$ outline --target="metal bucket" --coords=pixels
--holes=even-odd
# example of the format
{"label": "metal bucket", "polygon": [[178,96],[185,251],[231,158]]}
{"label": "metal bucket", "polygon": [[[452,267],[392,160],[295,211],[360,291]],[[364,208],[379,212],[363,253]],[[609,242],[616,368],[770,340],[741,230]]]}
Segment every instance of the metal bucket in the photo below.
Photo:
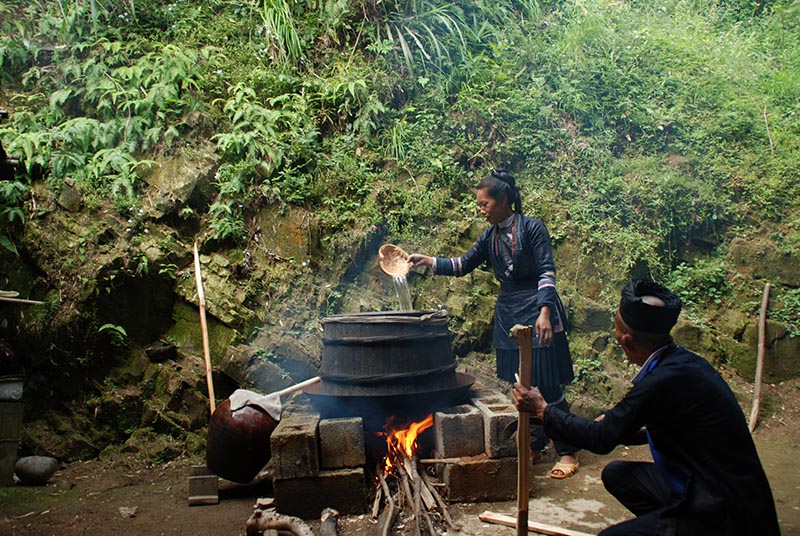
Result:
{"label": "metal bucket", "polygon": [[13,485],[14,468],[17,458],[19,442],[21,434],[23,415],[23,405],[22,398],[23,380],[22,376],[15,375],[0,377],[0,486]]}

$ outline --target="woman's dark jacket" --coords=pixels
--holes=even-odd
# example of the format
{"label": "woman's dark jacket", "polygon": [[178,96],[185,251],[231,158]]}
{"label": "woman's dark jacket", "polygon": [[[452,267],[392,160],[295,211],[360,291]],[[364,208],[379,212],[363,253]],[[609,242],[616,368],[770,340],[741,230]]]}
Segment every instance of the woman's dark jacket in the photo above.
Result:
{"label": "woman's dark jacket", "polygon": [[538,317],[539,311],[543,306],[550,306],[552,323],[556,331],[565,330],[566,316],[555,286],[555,267],[549,233],[541,220],[517,214],[512,225],[515,238],[510,267],[499,252],[498,225],[493,225],[483,232],[467,253],[457,258],[436,258],[433,269],[436,274],[460,277],[466,275],[485,263],[489,263],[501,287],[495,310],[495,325],[493,345],[497,348],[516,349],[516,342],[508,337],[508,331],[514,324],[533,325]]}

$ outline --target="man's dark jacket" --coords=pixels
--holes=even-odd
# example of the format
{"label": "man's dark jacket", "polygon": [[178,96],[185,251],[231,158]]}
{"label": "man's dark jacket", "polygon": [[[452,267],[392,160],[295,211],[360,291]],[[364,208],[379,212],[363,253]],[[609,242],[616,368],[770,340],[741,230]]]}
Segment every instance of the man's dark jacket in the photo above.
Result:
{"label": "man's dark jacket", "polygon": [[642,427],[646,427],[654,447],[688,476],[686,492],[683,498],[663,510],[659,520],[659,534],[687,534],[680,528],[700,522],[705,525],[703,534],[770,536],[780,534],[772,493],[740,406],[727,383],[706,360],[683,348],[673,345],[665,351],[655,365],[601,421],[597,422],[566,413],[553,406],[547,406],[544,417],[544,426],[548,436],[600,454],[608,453],[617,445],[627,443]]}

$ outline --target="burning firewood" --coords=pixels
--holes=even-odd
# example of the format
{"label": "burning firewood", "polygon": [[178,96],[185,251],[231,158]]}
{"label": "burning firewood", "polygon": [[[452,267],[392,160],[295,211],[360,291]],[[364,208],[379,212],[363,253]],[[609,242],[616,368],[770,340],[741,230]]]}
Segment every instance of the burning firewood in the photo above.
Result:
{"label": "burning firewood", "polygon": [[423,482],[426,485],[440,509],[448,527],[459,532],[461,530],[461,526],[453,522],[453,521],[441,496],[435,488],[435,487],[425,472],[423,471],[421,474]]}
{"label": "burning firewood", "polygon": [[[382,536],[392,533],[393,520],[398,517],[407,520],[407,529],[416,536],[421,536],[423,532],[431,536],[435,536],[441,531],[437,524],[443,521],[450,528],[458,528],[447,512],[446,504],[434,487],[434,483],[423,467],[419,467],[415,452],[417,435],[432,425],[432,414],[425,419],[401,429],[386,430],[387,454],[383,461],[383,466],[378,468],[377,473],[380,484],[373,506],[373,517],[378,517],[378,535]],[[385,503],[384,510],[378,515],[382,498]],[[390,483],[395,490],[393,496]]]}
{"label": "burning firewood", "polygon": [[378,474],[382,492],[386,499],[387,505],[383,512],[378,519],[378,532],[379,536],[387,536],[391,533],[391,529],[397,512],[395,507],[395,503],[388,486],[382,471],[379,471]]}

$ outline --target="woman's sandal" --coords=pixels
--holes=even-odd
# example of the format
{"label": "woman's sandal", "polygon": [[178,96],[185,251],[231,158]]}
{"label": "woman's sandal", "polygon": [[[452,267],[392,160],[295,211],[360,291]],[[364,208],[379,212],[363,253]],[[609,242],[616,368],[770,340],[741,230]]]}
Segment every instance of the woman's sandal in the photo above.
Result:
{"label": "woman's sandal", "polygon": [[565,463],[557,462],[553,467],[550,472],[550,477],[556,479],[562,479],[570,477],[574,475],[577,471],[580,465],[579,462],[573,463]]}

